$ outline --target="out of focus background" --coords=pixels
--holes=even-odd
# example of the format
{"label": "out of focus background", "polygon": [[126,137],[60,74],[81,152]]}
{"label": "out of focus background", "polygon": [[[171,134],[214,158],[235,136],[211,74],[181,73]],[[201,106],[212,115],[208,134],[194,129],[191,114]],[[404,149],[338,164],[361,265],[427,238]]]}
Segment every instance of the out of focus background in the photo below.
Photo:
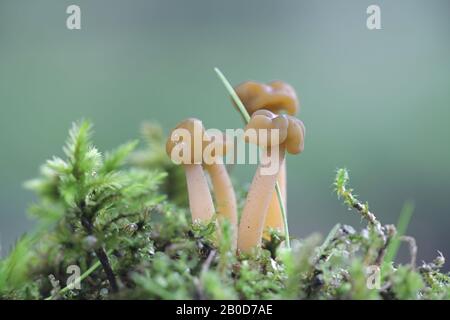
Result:
{"label": "out of focus background", "polygon": [[[300,115],[307,128],[306,146],[303,155],[288,157],[288,205],[291,233],[299,238],[316,231],[326,234],[337,221],[359,228],[365,225],[356,213],[349,213],[333,193],[332,182],[336,167],[348,167],[352,185],[383,223],[395,223],[406,200],[414,201],[416,209],[407,233],[417,238],[419,259],[433,259],[439,250],[450,257],[450,39],[450,1],[400,0],[395,1],[367,0],[318,1],[312,0],[234,0],[220,1],[202,0],[180,1],[164,0],[30,1],[0,1],[0,240],[3,257],[20,235],[33,227],[33,222],[26,217],[26,209],[34,200],[33,194],[23,188],[23,182],[37,175],[40,164],[53,155],[62,155],[61,149],[71,123],[82,118],[91,119],[95,124],[95,141],[100,150],[106,150],[139,136],[139,126],[145,120],[157,120],[167,131],[183,118],[194,116],[202,119],[207,127],[230,128],[242,126],[241,118],[231,105],[226,92],[212,70],[219,66],[234,84],[247,80],[267,81],[281,79],[291,83],[298,91],[302,107]],[[66,9],[71,3],[81,6],[82,30],[66,29]],[[382,30],[368,31],[366,9],[371,3],[381,6]],[[242,184],[249,183],[256,168],[242,165],[232,172]],[[402,259],[407,259],[407,249],[402,247]]]}

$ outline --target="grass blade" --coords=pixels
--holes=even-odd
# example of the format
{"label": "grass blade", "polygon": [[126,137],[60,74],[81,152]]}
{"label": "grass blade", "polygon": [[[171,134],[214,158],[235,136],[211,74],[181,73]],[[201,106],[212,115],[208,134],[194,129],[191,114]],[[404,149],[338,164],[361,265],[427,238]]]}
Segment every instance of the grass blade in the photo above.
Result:
{"label": "grass blade", "polygon": [[400,238],[405,234],[413,213],[414,211],[414,205],[412,201],[407,201],[404,205],[402,209],[396,226],[397,232],[396,236],[393,238],[387,249],[386,254],[384,260],[384,264],[388,264],[394,261],[397,255],[400,245]]}

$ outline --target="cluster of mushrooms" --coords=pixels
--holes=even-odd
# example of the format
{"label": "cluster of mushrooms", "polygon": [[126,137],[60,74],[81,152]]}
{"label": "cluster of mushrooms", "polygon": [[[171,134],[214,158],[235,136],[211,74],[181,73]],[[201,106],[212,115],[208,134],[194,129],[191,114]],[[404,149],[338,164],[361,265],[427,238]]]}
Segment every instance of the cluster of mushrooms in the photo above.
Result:
{"label": "cluster of mushrooms", "polygon": [[[200,148],[193,148],[195,139],[185,140],[172,136],[176,129],[184,129],[193,135],[205,135],[205,129],[199,119],[190,118],[183,121],[172,131],[166,144],[167,153],[175,163],[180,163],[184,167],[186,176],[190,210],[193,222],[208,223],[216,216],[219,223],[225,219],[229,221],[233,231],[232,246],[240,252],[248,252],[261,245],[262,238],[267,235],[268,229],[275,229],[284,234],[284,226],[282,213],[275,190],[275,186],[278,180],[283,201],[286,207],[286,174],[285,153],[298,154],[303,151],[304,145],[305,128],[302,122],[294,117],[298,111],[299,107],[297,96],[294,89],[288,84],[280,81],[276,81],[266,84],[249,81],[235,87],[236,92],[251,117],[244,130],[259,130],[264,129],[266,133],[274,129],[278,130],[278,139],[246,139],[247,142],[255,143],[269,154],[274,150],[279,159],[279,166],[274,174],[262,174],[262,164],[259,164],[248,193],[244,207],[239,222],[238,217],[235,192],[224,162],[219,160],[226,155],[230,148],[225,135],[202,139],[202,144]],[[181,144],[190,149],[189,159],[174,159],[172,150]],[[212,155],[213,161],[206,162],[203,155],[205,149],[213,147],[215,151]],[[214,195],[214,202],[205,173],[209,175]]]}

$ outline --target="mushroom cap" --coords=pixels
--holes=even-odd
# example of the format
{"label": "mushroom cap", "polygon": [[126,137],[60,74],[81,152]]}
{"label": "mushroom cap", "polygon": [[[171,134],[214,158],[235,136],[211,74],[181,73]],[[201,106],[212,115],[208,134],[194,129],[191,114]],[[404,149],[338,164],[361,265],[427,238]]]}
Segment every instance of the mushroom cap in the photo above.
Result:
{"label": "mushroom cap", "polygon": [[[277,115],[270,111],[266,110],[259,110],[254,112],[249,122],[245,128],[245,137],[248,142],[267,147],[279,145],[284,143],[288,152],[292,154],[297,154],[303,151],[304,145],[305,128],[301,120],[289,115]],[[272,130],[278,130],[278,138],[272,136]],[[249,130],[256,130],[256,135],[249,134]],[[262,136],[263,132],[260,131],[264,129],[267,137]]]}
{"label": "mushroom cap", "polygon": [[213,149],[214,147],[214,152],[213,156],[223,156],[227,154],[231,150],[233,150],[234,145],[234,141],[229,137],[227,137],[224,133],[219,130],[214,130],[213,134],[209,131],[205,133],[205,137],[206,141],[204,141],[204,148],[210,144],[214,144]]}
{"label": "mushroom cap", "polygon": [[[171,132],[166,143],[166,152],[171,159],[183,164],[200,164],[204,162],[204,151],[207,146],[210,146],[211,157],[224,156],[228,151],[232,149],[232,141],[226,137],[223,133],[218,130],[214,130],[212,134],[208,134],[205,129],[201,120],[194,118],[188,118],[179,123]],[[185,160],[184,153],[185,149],[190,151],[190,157]],[[173,149],[177,146],[179,146],[179,151],[173,153]],[[182,145],[184,144],[189,144],[189,146]]]}
{"label": "mushroom cap", "polygon": [[[254,113],[245,128],[245,141],[265,147],[275,146],[284,142],[287,136],[288,121],[285,115],[277,115],[267,110],[259,110]],[[274,130],[278,130],[278,136],[274,136]]]}
{"label": "mushroom cap", "polygon": [[290,115],[294,115],[298,112],[299,106],[297,95],[293,87],[286,83],[281,81],[274,81],[267,84],[251,81],[247,81],[235,87],[235,91],[249,113],[251,115],[259,109],[266,109],[275,113],[286,113]]}
{"label": "mushroom cap", "polygon": [[[171,159],[183,164],[194,164],[202,162],[203,142],[204,127],[201,120],[194,118],[188,118],[179,123],[170,133],[166,143],[166,152]],[[173,154],[173,149],[177,146],[181,148],[180,150],[190,149],[190,158],[185,159],[183,150],[179,153]]]}
{"label": "mushroom cap", "polygon": [[297,154],[301,153],[304,149],[305,127],[302,121],[292,116],[287,116],[289,122],[288,129],[287,137],[285,141],[286,145],[286,149],[288,153],[293,154]]}

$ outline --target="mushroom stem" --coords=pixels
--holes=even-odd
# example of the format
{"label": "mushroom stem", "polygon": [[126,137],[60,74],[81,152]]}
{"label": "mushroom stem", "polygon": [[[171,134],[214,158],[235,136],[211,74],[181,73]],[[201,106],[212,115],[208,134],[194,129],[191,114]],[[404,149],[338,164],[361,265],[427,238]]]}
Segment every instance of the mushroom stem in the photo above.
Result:
{"label": "mushroom stem", "polygon": [[232,183],[225,166],[221,163],[216,163],[204,166],[210,176],[215,196],[216,212],[220,220],[224,218],[229,220],[232,228],[232,247],[235,248],[237,240],[237,222],[238,224],[236,198]]}
{"label": "mushroom stem", "polygon": [[185,170],[189,200],[189,204],[193,222],[201,221],[202,222],[209,222],[213,217],[214,211],[214,206],[208,184],[201,165],[199,164],[185,164],[184,166]]}
{"label": "mushroom stem", "polygon": [[263,232],[263,229],[267,214],[279,173],[280,167],[284,163],[285,149],[284,144],[277,146],[268,148],[268,152],[270,152],[272,148],[279,148],[278,157],[279,168],[273,175],[263,175],[261,172],[262,169],[261,164],[258,168],[251,185],[246,201],[239,226],[238,235],[238,249],[243,252],[248,252],[252,249],[261,245],[261,240]]}
{"label": "mushroom stem", "polygon": [[[280,205],[278,199],[276,190],[272,193],[272,198],[269,207],[264,227],[264,231],[268,231],[270,229],[275,229],[284,234],[284,225],[283,216]],[[280,166],[280,171],[277,179],[283,199],[284,205],[286,209],[287,202],[286,181],[286,164],[284,161]],[[266,233],[264,235],[265,239],[270,239],[270,235]]]}

